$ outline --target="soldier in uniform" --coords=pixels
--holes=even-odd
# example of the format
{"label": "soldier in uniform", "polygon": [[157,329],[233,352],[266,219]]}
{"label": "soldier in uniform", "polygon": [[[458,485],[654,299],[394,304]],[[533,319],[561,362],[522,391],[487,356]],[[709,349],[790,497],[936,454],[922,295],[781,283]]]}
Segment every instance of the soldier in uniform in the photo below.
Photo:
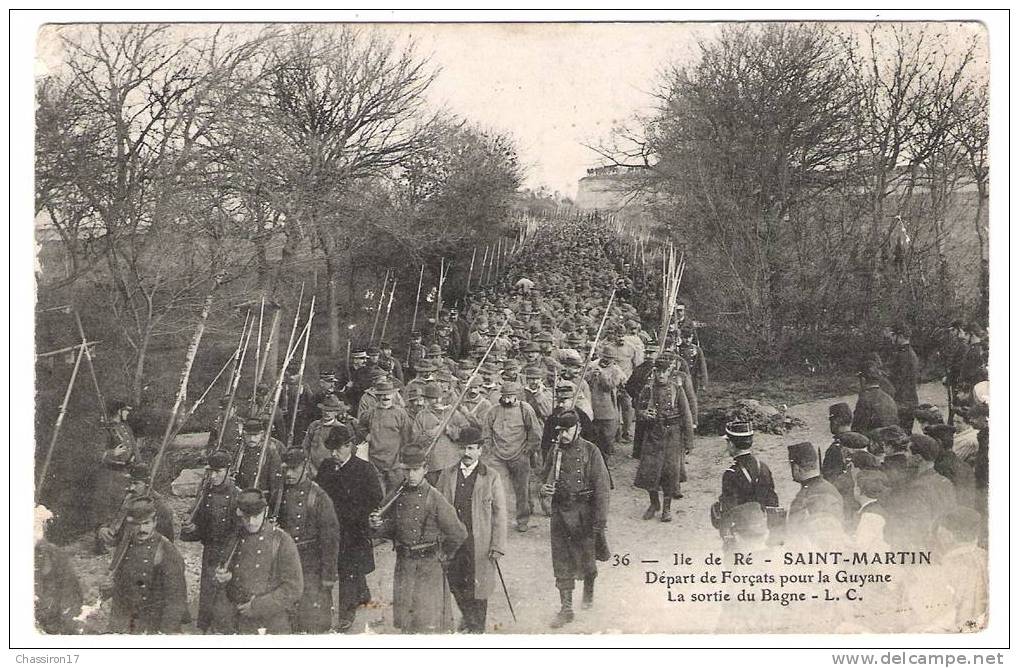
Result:
{"label": "soldier in uniform", "polygon": [[338,429],[348,432],[350,439],[357,438],[358,428],[355,421],[347,412],[349,407],[339,397],[329,394],[317,406],[322,417],[309,425],[303,441],[302,446],[308,453],[310,465],[313,473],[319,465],[329,454],[323,443],[331,431]]}
{"label": "soldier in uniform", "polygon": [[288,442],[301,443],[311,422],[319,417],[316,407],[318,402],[313,391],[302,382],[299,384],[300,379],[299,369],[291,367],[287,370],[280,400],[280,409],[284,415],[286,430],[289,431],[296,403],[296,419],[294,419],[294,433]]}
{"label": "soldier in uniform", "polygon": [[899,327],[894,333],[893,340],[896,346],[891,362],[891,379],[895,387],[894,399],[898,410],[898,423],[908,435],[912,432],[914,421],[914,412],[919,402],[917,392],[917,386],[920,379],[919,360],[910,343],[909,333],[905,328]]}
{"label": "soldier in uniform", "polygon": [[200,541],[203,545],[197,628],[205,633],[211,628],[213,604],[218,586],[214,576],[216,568],[225,560],[227,546],[231,537],[235,535],[237,518],[236,513],[239,490],[228,475],[231,459],[225,451],[217,451],[208,456],[206,485],[201,490],[196,512],[191,520],[184,524],[181,531],[181,540],[187,542]]}
{"label": "soldier in uniform", "polygon": [[362,395],[372,384],[371,373],[374,367],[369,365],[367,351],[363,350],[356,350],[352,357],[350,374],[343,384],[342,393],[348,405],[352,407],[358,407]]}
{"label": "soldier in uniform", "polygon": [[610,488],[609,475],[600,451],[594,444],[580,437],[578,416],[575,411],[567,411],[555,417],[555,426],[558,430],[557,447],[546,463],[543,480],[553,480],[542,485],[541,493],[551,499],[551,517],[550,530],[552,563],[556,586],[560,594],[561,608],[551,624],[551,628],[560,628],[574,620],[573,593],[576,580],[583,580],[583,607],[588,608],[593,605],[594,585],[597,574],[596,560],[609,557],[605,533],[607,526]]}
{"label": "soldier in uniform", "polygon": [[847,523],[856,516],[857,505],[853,493],[853,477],[851,472],[853,457],[853,451],[866,450],[869,444],[869,438],[850,430],[853,415],[847,403],[841,402],[829,407],[829,418],[830,430],[833,436],[833,441],[825,452],[821,467],[822,476],[838,489],[843,498]]}
{"label": "soldier in uniform", "polygon": [[727,424],[725,428],[728,452],[733,459],[733,464],[723,473],[721,483],[721,493],[717,502],[711,507],[711,523],[718,529],[723,540],[723,545],[727,550],[731,548],[731,534],[728,530],[731,525],[729,514],[735,507],[751,502],[757,502],[766,513],[768,508],[777,508],[779,504],[771,471],[766,463],[757,459],[751,452],[754,431],[751,423],[735,421]]}
{"label": "soldier in uniform", "polygon": [[708,371],[706,361],[702,348],[695,342],[695,329],[690,326],[680,330],[681,343],[678,347],[678,353],[685,361],[690,371],[695,391],[700,392],[708,386]]}
{"label": "soldier in uniform", "polygon": [[94,548],[95,554],[106,554],[106,543],[99,535],[99,529],[113,524],[121,514],[125,492],[129,485],[131,465],[139,460],[137,444],[130,426],[126,422],[132,407],[121,401],[110,401],[110,416],[107,424],[107,438],[105,450],[100,460],[100,465],[93,477],[91,487],[93,491],[90,505],[91,515],[91,525],[95,534]]}
{"label": "soldier in uniform", "polygon": [[237,509],[240,525],[231,540],[227,553],[227,560],[215,571],[215,580],[219,584],[213,608],[212,631],[216,633],[237,634],[288,634],[292,632],[290,613],[300,601],[303,588],[303,579],[300,556],[294,541],[287,532],[277,527],[267,519],[267,506],[262,491],[252,487],[238,494]]}
{"label": "soldier in uniform", "polygon": [[124,556],[117,569],[102,588],[112,592],[112,606],[108,632],[135,634],[180,633],[182,623],[189,621],[186,584],[183,559],[173,544],[156,530],[156,507],[150,498],[142,496],[133,499],[127,509],[125,522],[132,527]]}
{"label": "soldier in uniform", "polygon": [[331,499],[339,525],[339,537],[337,562],[338,616],[337,630],[345,631],[353,625],[357,608],[370,602],[371,596],[365,576],[375,570],[374,553],[368,516],[382,502],[383,490],[376,471],[370,463],[354,456],[355,444],[343,430],[332,430],[324,442],[330,455],[319,468],[315,481]]}
{"label": "soldier in uniform", "polygon": [[865,433],[872,430],[899,424],[898,409],[893,398],[883,391],[880,386],[881,377],[879,371],[871,365],[859,373],[861,387],[856,406],[853,412],[852,432]]}
{"label": "soldier in uniform", "polygon": [[[684,389],[670,377],[670,360],[665,356],[660,356],[655,363],[655,372],[638,395],[637,414],[646,425],[642,432],[645,441],[641,444],[641,456],[633,485],[648,492],[650,503],[643,516],[643,520],[651,520],[661,509],[661,522],[671,522],[671,499],[682,496],[680,489],[680,475],[682,463],[686,450],[693,441],[693,419]],[[659,489],[662,493],[662,499],[659,503]]]}
{"label": "soldier in uniform", "polygon": [[[230,401],[230,397],[222,397],[219,403],[220,413],[218,413],[210,430],[206,445],[206,453],[210,453],[217,449],[217,443],[220,449],[232,455],[236,453],[243,440],[243,421],[237,414],[238,401]],[[229,413],[225,412],[229,406]],[[222,439],[219,435],[223,431]]]}
{"label": "soldier in uniform", "polygon": [[418,375],[420,363],[425,359],[427,350],[422,343],[422,333],[416,330],[411,332],[407,355],[407,379],[413,379]]}
{"label": "soldier in uniform", "polygon": [[[244,422],[244,442],[234,466],[236,485],[241,488],[256,487],[268,491],[273,497],[282,486],[282,443],[273,437],[266,438],[266,423],[254,417]],[[260,462],[261,470],[259,474]]]}
{"label": "soldier in uniform", "polygon": [[150,470],[148,466],[142,463],[135,463],[129,469],[128,485],[122,498],[121,508],[116,518],[108,525],[101,526],[97,531],[98,538],[108,547],[112,547],[121,541],[127,528],[127,512],[136,498],[145,497],[152,501],[155,511],[155,530],[173,543],[174,537],[174,524],[173,513],[161,495],[148,489]]}
{"label": "soldier in uniform", "polygon": [[793,480],[800,484],[801,488],[789,506],[786,524],[786,536],[795,538],[811,540],[824,546],[827,537],[820,532],[821,528],[830,526],[819,522],[818,516],[827,515],[837,521],[839,527],[843,526],[845,515],[843,499],[838,490],[821,476],[819,452],[811,442],[801,442],[787,446],[792,476]]}
{"label": "soldier in uniform", "polygon": [[379,509],[370,514],[370,523],[377,536],[393,539],[397,554],[393,586],[394,625],[404,633],[433,633],[451,631],[452,613],[443,566],[448,563],[467,537],[467,531],[452,505],[425,479],[427,452],[413,443],[401,452],[401,464],[406,468],[406,484],[397,492],[390,517],[384,517]]}
{"label": "soldier in uniform", "polygon": [[274,515],[280,527],[293,538],[301,560],[303,589],[300,601],[293,615],[292,630],[296,633],[324,633],[330,629],[332,618],[332,589],[337,579],[339,526],[332,499],[307,474],[307,454],[303,448],[291,448],[285,454],[283,464],[285,486],[276,502]]}
{"label": "soldier in uniform", "polygon": [[458,517],[467,529],[467,539],[462,543],[447,568],[447,579],[450,589],[462,615],[462,622],[459,630],[471,633],[484,633],[488,599],[495,585],[495,562],[506,552],[507,512],[505,498],[500,478],[495,471],[480,462],[483,448],[481,432],[472,426],[461,431],[458,441],[461,451],[461,459],[459,463],[445,469],[440,473],[436,487],[454,508]]}
{"label": "soldier in uniform", "polygon": [[388,373],[402,383],[405,382],[403,366],[398,359],[394,357],[391,343],[387,341],[382,341],[379,345],[380,352],[379,361],[380,368],[388,369]]}
{"label": "soldier in uniform", "polygon": [[[635,368],[625,386],[626,391],[631,397],[638,398],[642,390],[654,372],[655,363],[658,353],[658,347],[654,344],[647,344],[645,348],[646,356],[642,364]],[[642,441],[647,423],[641,416],[638,409],[635,418],[634,437],[631,458],[640,459]]]}

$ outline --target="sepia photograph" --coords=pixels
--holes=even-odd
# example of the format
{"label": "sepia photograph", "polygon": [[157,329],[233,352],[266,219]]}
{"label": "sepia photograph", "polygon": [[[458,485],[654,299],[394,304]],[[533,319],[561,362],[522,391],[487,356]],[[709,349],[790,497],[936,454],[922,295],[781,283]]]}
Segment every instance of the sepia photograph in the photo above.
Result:
{"label": "sepia photograph", "polygon": [[[16,490],[34,519],[34,628],[36,636],[111,648],[131,636],[163,648],[234,635],[254,649],[273,636],[330,647],[388,642],[369,636],[445,636],[450,647],[476,636],[572,636],[683,635],[692,647],[738,644],[742,635],[817,634],[816,646],[844,646],[841,636],[920,637],[925,646],[979,646],[990,622],[990,592],[1011,582],[991,565],[991,548],[1008,558],[1008,500],[990,479],[1007,485],[1007,434],[989,428],[990,370],[1008,340],[1007,304],[992,313],[992,259],[1008,268],[1005,247],[991,249],[989,27],[980,20],[735,20],[720,11],[710,20],[546,22],[421,21],[241,22],[65,21],[38,23],[31,58],[34,168],[19,166],[34,186],[34,276],[11,274],[27,295],[19,311],[35,348],[11,348],[34,374],[34,477]],[[13,535],[10,549],[28,555],[28,538]]]}

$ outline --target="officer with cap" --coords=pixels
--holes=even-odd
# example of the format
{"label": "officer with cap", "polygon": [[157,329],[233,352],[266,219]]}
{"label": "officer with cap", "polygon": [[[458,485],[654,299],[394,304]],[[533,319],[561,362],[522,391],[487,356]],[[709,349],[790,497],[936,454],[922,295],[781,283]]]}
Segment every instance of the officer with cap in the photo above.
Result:
{"label": "officer with cap", "polygon": [[677,352],[684,360],[690,372],[695,391],[700,392],[706,388],[709,380],[706,358],[701,347],[696,341],[696,330],[691,326],[680,329],[680,341]]}
{"label": "officer with cap", "polygon": [[484,633],[488,599],[494,588],[497,576],[495,562],[506,552],[507,508],[501,480],[498,473],[481,462],[483,447],[481,432],[472,425],[462,430],[457,442],[461,452],[460,462],[441,471],[435,486],[456,511],[457,516],[467,529],[467,538],[457,551],[447,569],[447,579],[452,594],[462,614],[462,622],[459,630],[474,633]]}
{"label": "officer with cap", "polygon": [[220,565],[214,576],[219,586],[213,606],[212,632],[228,634],[290,634],[292,630],[290,614],[301,599],[303,584],[301,562],[297,547],[290,535],[267,519],[267,506],[262,490],[250,487],[239,494],[237,503],[238,527],[227,550],[226,562]]}
{"label": "officer with cap", "polygon": [[582,438],[579,433],[579,420],[576,412],[571,410],[555,416],[553,425],[557,431],[557,449],[555,455],[548,458],[543,473],[542,496],[550,497],[551,516],[550,531],[552,563],[556,586],[560,593],[561,607],[551,624],[551,628],[560,628],[574,620],[573,593],[576,579],[584,582],[582,603],[585,608],[593,606],[594,584],[597,574],[596,560],[608,560],[609,552],[606,537],[610,489],[609,475],[600,451],[593,443]]}
{"label": "officer with cap", "polygon": [[132,408],[125,402],[116,400],[109,403],[109,418],[106,424],[107,432],[106,448],[101,457],[100,465],[92,478],[90,488],[92,492],[89,505],[90,523],[95,535],[94,550],[95,554],[105,554],[107,550],[107,543],[100,534],[100,529],[121,522],[125,488],[129,485],[131,465],[139,460],[138,449],[133,432],[126,422]]}
{"label": "officer with cap", "polygon": [[765,513],[770,508],[777,508],[779,504],[771,471],[767,464],[755,457],[751,451],[754,433],[752,424],[744,421],[735,421],[727,424],[725,428],[728,453],[734,462],[722,475],[720,496],[711,509],[711,519],[713,526],[719,530],[725,548],[730,551],[732,543],[729,514],[736,506],[755,501]]}
{"label": "officer with cap", "polygon": [[406,474],[405,484],[398,489],[387,514],[378,509],[371,513],[369,520],[376,536],[393,539],[397,555],[393,586],[393,624],[404,633],[436,633],[452,631],[452,607],[446,587],[444,568],[468,536],[466,528],[458,518],[455,509],[425,478],[427,471],[426,444],[414,443],[404,448],[399,457]]}
{"label": "officer with cap", "polygon": [[841,402],[829,406],[829,423],[833,441],[825,452],[821,467],[822,476],[836,487],[843,497],[847,522],[849,527],[856,514],[857,506],[853,495],[852,458],[850,451],[865,449],[869,443],[869,439],[851,430],[853,415],[847,403]]}
{"label": "officer with cap", "polygon": [[817,534],[818,523],[815,519],[820,515],[828,515],[835,519],[841,528],[845,519],[844,505],[842,496],[834,486],[821,476],[819,450],[810,442],[801,442],[787,446],[792,478],[802,486],[789,507],[786,525],[787,537],[812,540],[823,544],[824,536]]}
{"label": "officer with cap", "polygon": [[181,540],[187,542],[201,542],[203,545],[197,628],[205,633],[211,628],[213,603],[217,589],[215,570],[225,559],[227,547],[236,530],[236,516],[237,502],[240,491],[228,475],[232,460],[227,452],[220,450],[210,454],[206,468],[206,477],[195,510],[181,530]]}
{"label": "officer with cap", "polygon": [[407,379],[413,379],[419,374],[419,366],[426,356],[427,350],[422,343],[422,332],[415,330],[410,333],[410,341],[408,345],[407,356]]}
{"label": "officer with cap", "polygon": [[126,509],[125,524],[132,528],[125,538],[129,541],[121,563],[103,588],[112,592],[112,606],[109,625],[109,633],[145,634],[180,633],[182,623],[190,622],[183,559],[172,542],[156,530],[156,507],[151,498],[140,496],[132,499]]}
{"label": "officer with cap", "polygon": [[541,442],[541,459],[543,463],[557,441],[558,431],[554,418],[559,415],[572,410],[577,414],[581,430],[581,436],[588,440],[593,439],[593,428],[590,418],[579,407],[579,402],[575,401],[576,389],[574,383],[568,380],[562,380],[555,388],[553,412],[545,422]]}
{"label": "officer with cap", "polygon": [[358,606],[370,604],[371,596],[365,576],[375,570],[374,553],[368,516],[382,502],[383,492],[378,473],[369,462],[354,456],[356,445],[342,430],[333,430],[325,440],[325,446],[331,455],[320,466],[315,481],[331,499],[339,525],[337,568],[338,610],[338,630],[345,631],[352,627]]}
{"label": "officer with cap", "polygon": [[250,418],[244,422],[244,443],[239,453],[235,468],[236,472],[235,481],[239,488],[256,487],[268,491],[273,496],[282,486],[282,459],[283,443],[272,437],[266,438],[266,422],[256,418]]}
{"label": "officer with cap", "polygon": [[300,602],[293,616],[292,628],[295,633],[324,633],[330,629],[332,616],[332,590],[337,578],[339,526],[331,498],[307,475],[306,452],[301,448],[291,448],[284,454],[283,467],[285,484],[274,509],[274,516],[280,527],[292,537],[300,555],[303,580],[303,590]]}

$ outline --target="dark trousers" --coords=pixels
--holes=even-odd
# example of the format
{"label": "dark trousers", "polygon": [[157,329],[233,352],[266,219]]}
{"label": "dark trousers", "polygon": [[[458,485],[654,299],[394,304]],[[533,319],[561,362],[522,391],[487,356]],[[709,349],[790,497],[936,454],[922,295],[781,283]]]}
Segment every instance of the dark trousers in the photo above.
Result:
{"label": "dark trousers", "polygon": [[353,621],[358,607],[371,601],[371,597],[364,574],[345,574],[341,573],[338,578],[337,586],[338,594],[338,619],[341,623],[345,621]]}
{"label": "dark trousers", "polygon": [[487,616],[487,599],[476,599],[474,587],[474,570],[473,549],[469,546],[473,545],[473,537],[469,536],[466,543],[459,548],[447,571],[447,580],[451,592],[462,614],[462,628],[470,633],[484,633]]}
{"label": "dark trousers", "polygon": [[906,434],[911,434],[913,431],[915,406],[898,405],[898,412],[899,424]]}
{"label": "dark trousers", "polygon": [[606,461],[609,455],[613,452],[615,439],[618,427],[618,422],[614,419],[595,419],[593,422],[593,427],[596,437],[595,443],[598,447]]}

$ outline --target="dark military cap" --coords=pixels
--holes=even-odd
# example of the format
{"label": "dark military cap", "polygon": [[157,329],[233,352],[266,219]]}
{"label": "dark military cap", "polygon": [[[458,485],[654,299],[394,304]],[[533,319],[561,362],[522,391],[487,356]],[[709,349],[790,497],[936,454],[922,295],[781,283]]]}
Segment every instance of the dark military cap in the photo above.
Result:
{"label": "dark military cap", "polygon": [[347,405],[339,399],[336,395],[328,394],[322,402],[318,403],[317,406],[320,410],[327,411],[340,411]]}
{"label": "dark military cap", "polygon": [[307,462],[307,453],[302,447],[292,447],[284,453],[282,460],[283,466],[293,468],[299,467]]}
{"label": "dark military cap", "polygon": [[417,443],[410,443],[403,447],[399,456],[400,464],[408,468],[417,468],[424,465],[426,460],[425,448]]}
{"label": "dark military cap", "polygon": [[351,439],[351,430],[340,428],[330,429],[322,444],[326,450],[336,450],[349,443],[354,443]]}
{"label": "dark military cap", "polygon": [[387,341],[381,341],[378,346],[380,350],[383,350],[392,349],[392,346],[391,342]]}
{"label": "dark military cap", "polygon": [[842,402],[831,405],[829,408],[829,420],[835,420],[840,424],[848,425],[852,423],[853,417],[852,411],[847,403]]}
{"label": "dark military cap", "polygon": [[468,425],[461,430],[457,442],[459,445],[463,446],[482,443],[482,435],[480,430],[476,427]]}
{"label": "dark military cap", "polygon": [[229,453],[222,450],[218,450],[210,454],[207,461],[207,468],[214,470],[224,470],[229,468],[232,463],[232,458]]}
{"label": "dark military cap", "polygon": [[767,518],[759,503],[755,501],[742,504],[732,508],[728,518],[733,531],[740,534],[754,536],[760,536],[765,534],[767,530]]}
{"label": "dark military cap", "polygon": [[334,372],[324,371],[319,373],[319,378],[322,380],[334,382],[336,381],[336,375]]}
{"label": "dark military cap", "polygon": [[244,489],[238,496],[237,503],[238,511],[249,517],[254,516],[262,512],[267,506],[262,490],[255,488]]}
{"label": "dark military cap", "polygon": [[748,421],[733,421],[725,424],[725,433],[727,437],[745,438],[754,436],[753,424]]}
{"label": "dark military cap", "polygon": [[671,356],[663,354],[654,359],[654,368],[660,370],[667,369],[671,367],[673,363]]}
{"label": "dark military cap", "polygon": [[805,468],[816,467],[819,462],[819,458],[818,451],[812,443],[808,442],[801,442],[787,446],[790,463],[793,463]]}
{"label": "dark military cap", "polygon": [[249,434],[255,434],[264,432],[265,428],[265,424],[261,419],[253,418],[249,418],[244,421],[243,428],[244,433]]}
{"label": "dark military cap", "polygon": [[553,420],[553,427],[560,429],[568,429],[576,426],[579,422],[579,417],[575,410],[569,410],[557,415],[552,415],[549,419]]}
{"label": "dark military cap", "polygon": [[910,451],[927,461],[932,462],[938,459],[941,453],[941,447],[938,441],[934,438],[925,434],[913,434],[909,436],[910,444]]}
{"label": "dark military cap", "polygon": [[954,444],[954,436],[957,430],[954,425],[940,424],[934,424],[923,427],[923,432],[927,435],[938,440],[941,444],[942,448],[950,450]]}
{"label": "dark military cap", "polygon": [[575,393],[575,387],[573,383],[567,382],[562,382],[555,387],[555,396],[558,398],[572,398]]}
{"label": "dark military cap", "polygon": [[944,423],[944,419],[938,407],[930,404],[925,403],[918,406],[914,411],[914,418],[924,424],[940,424]]}
{"label": "dark military cap", "polygon": [[434,399],[441,398],[443,393],[440,384],[433,382],[431,382],[426,384],[422,392],[422,396],[426,398],[432,398]]}
{"label": "dark military cap", "polygon": [[131,480],[139,481],[142,480],[148,480],[150,476],[150,470],[149,466],[143,463],[136,463],[131,466],[129,470],[129,476]]}
{"label": "dark military cap", "polygon": [[121,399],[114,399],[108,405],[108,413],[111,415],[115,415],[125,409],[131,410],[133,408],[131,404]]}
{"label": "dark military cap", "polygon": [[871,443],[870,439],[862,434],[855,432],[843,432],[835,436],[835,439],[845,448],[856,450],[864,450],[869,447]]}
{"label": "dark military cap", "polygon": [[142,496],[131,500],[128,504],[125,513],[125,518],[127,522],[135,524],[145,521],[154,517],[156,513],[156,509],[154,501],[150,496]]}
{"label": "dark military cap", "polygon": [[416,330],[412,330],[410,334],[410,338],[412,339],[417,338],[421,338],[422,334],[420,331]]}
{"label": "dark military cap", "polygon": [[878,431],[881,443],[887,446],[891,446],[900,449],[904,449],[909,442],[909,437],[899,425],[894,425],[881,428]]}
{"label": "dark military cap", "polygon": [[352,358],[355,359],[367,359],[368,355],[365,350],[359,350],[354,352]]}
{"label": "dark military cap", "polygon": [[366,353],[369,356],[375,355],[379,355],[381,353],[380,349],[376,346],[371,346],[367,348]]}
{"label": "dark military cap", "polygon": [[887,495],[889,488],[889,482],[886,473],[880,469],[866,468],[862,468],[855,473],[855,481],[861,492],[864,496],[874,499],[880,499]]}

